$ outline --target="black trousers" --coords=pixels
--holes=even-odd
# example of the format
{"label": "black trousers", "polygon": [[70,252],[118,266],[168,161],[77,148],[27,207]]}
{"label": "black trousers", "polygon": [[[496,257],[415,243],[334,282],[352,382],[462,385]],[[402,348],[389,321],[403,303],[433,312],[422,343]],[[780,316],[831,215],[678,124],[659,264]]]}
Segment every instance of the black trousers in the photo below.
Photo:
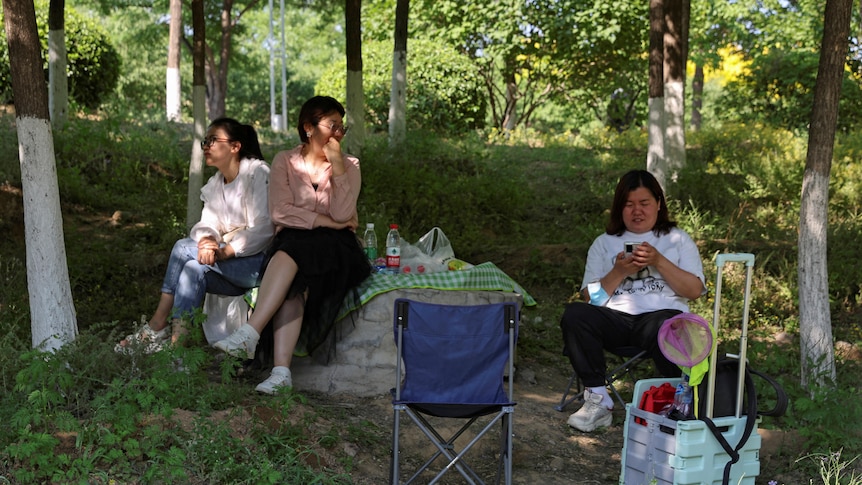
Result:
{"label": "black trousers", "polygon": [[682,374],[680,368],[666,359],[659,348],[657,340],[658,331],[665,320],[682,312],[678,310],[660,310],[636,315],[632,315],[604,307],[591,305],[584,302],[576,302],[566,305],[560,324],[564,342],[570,362],[585,387],[604,387],[607,367],[604,350],[611,351],[620,347],[633,346],[645,350],[655,363],[657,370],[665,377],[678,377]]}

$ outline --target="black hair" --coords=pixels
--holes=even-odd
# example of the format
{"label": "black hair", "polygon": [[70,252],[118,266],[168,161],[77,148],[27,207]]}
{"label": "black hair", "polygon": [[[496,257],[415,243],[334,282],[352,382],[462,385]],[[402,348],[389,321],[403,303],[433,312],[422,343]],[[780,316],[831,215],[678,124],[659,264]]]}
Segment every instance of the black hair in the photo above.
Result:
{"label": "black hair", "polygon": [[212,128],[220,128],[224,130],[231,141],[239,142],[240,146],[239,157],[241,161],[244,158],[252,158],[264,160],[259,142],[257,133],[253,126],[246,124],[242,124],[233,118],[223,117],[212,121],[209,126]]}
{"label": "black hair", "polygon": [[343,117],[345,116],[345,109],[341,103],[334,98],[327,96],[314,96],[306,101],[301,108],[298,119],[297,126],[298,132],[300,139],[303,143],[308,143],[308,137],[304,125],[307,123],[315,126],[325,116],[333,113],[337,113]]}
{"label": "black hair", "polygon": [[617,184],[609,221],[606,227],[606,234],[620,236],[625,232],[626,228],[622,218],[622,212],[626,205],[629,193],[639,188],[643,187],[650,191],[659,206],[656,222],[652,230],[655,235],[667,234],[677,223],[670,220],[664,193],[661,186],[655,177],[649,172],[645,170],[631,170],[622,176]]}

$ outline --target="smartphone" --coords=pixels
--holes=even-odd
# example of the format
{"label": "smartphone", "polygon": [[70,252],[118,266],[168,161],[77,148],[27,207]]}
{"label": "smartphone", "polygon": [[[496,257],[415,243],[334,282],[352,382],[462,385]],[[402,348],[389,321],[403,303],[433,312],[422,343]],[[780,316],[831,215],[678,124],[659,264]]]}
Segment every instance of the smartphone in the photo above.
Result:
{"label": "smartphone", "polygon": [[637,242],[626,242],[625,245],[625,255],[628,256],[632,254],[634,250],[641,243]]}

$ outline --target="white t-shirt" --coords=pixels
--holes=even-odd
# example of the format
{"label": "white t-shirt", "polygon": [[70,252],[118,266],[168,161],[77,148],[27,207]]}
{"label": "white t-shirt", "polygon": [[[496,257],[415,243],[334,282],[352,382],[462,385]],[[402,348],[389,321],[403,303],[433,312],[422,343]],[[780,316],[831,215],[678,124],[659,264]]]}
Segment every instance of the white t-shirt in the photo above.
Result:
{"label": "white t-shirt", "polygon": [[[613,269],[616,256],[623,251],[626,242],[647,242],[678,267],[698,277],[704,283],[703,266],[697,246],[687,233],[677,228],[672,228],[668,234],[657,236],[651,231],[643,234],[637,234],[627,231],[621,236],[603,234],[596,238],[589,249],[584,276],[581,288],[585,288],[589,283],[598,281]],[[630,275],[617,287],[605,306],[620,311],[634,315],[664,309],[676,309],[684,312],[688,311],[688,300],[674,292],[654,267],[648,266],[637,273]]]}

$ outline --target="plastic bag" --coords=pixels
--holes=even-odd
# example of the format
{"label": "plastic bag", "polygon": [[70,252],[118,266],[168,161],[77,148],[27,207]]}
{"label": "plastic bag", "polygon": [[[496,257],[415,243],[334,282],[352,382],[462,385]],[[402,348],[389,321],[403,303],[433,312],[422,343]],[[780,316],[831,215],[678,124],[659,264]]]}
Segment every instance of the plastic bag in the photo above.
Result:
{"label": "plastic bag", "polygon": [[423,274],[444,271],[448,269],[445,264],[439,263],[432,257],[422,251],[419,247],[406,242],[402,240],[401,247],[401,273],[406,274]]}
{"label": "plastic bag", "polygon": [[428,232],[420,238],[416,245],[420,251],[429,257],[434,263],[445,266],[447,265],[448,261],[455,257],[454,251],[448,238],[440,228],[435,226]]}
{"label": "plastic bag", "polygon": [[211,345],[227,337],[248,321],[249,305],[243,295],[235,296],[229,296],[207,293],[203,305],[203,312],[207,315],[207,319],[202,325],[207,342]]}
{"label": "plastic bag", "polygon": [[435,226],[418,240],[416,244],[402,243],[401,266],[402,273],[409,274],[418,274],[440,272],[449,270],[448,263],[454,259],[454,251],[449,240],[440,228]]}

